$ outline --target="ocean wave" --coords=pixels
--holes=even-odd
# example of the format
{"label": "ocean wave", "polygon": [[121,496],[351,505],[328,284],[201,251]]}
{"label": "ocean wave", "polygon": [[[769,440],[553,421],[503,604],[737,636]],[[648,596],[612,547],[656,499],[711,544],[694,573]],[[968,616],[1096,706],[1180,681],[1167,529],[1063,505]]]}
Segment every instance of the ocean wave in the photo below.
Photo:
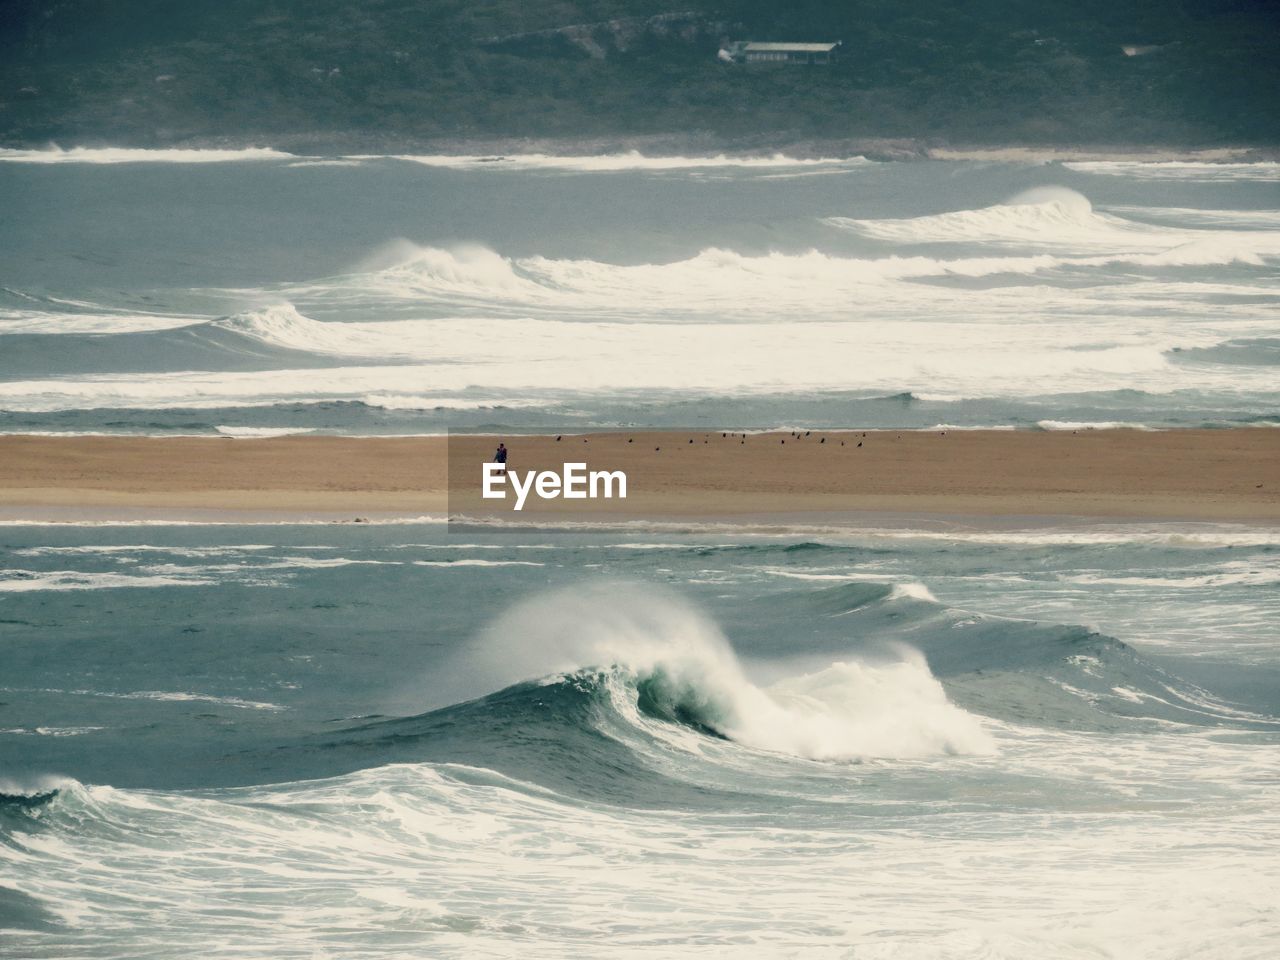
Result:
{"label": "ocean wave", "polygon": [[295,427],[252,427],[219,425],[214,428],[217,433],[221,435],[239,439],[258,439],[309,434],[315,432],[315,428]]}
{"label": "ocean wave", "polygon": [[[1062,394],[1111,390],[1119,383],[1151,393],[1222,389],[1224,366],[1174,362],[1174,347],[1209,346],[1223,340],[1218,330],[1167,330],[1162,340],[1145,329],[1112,322],[1085,330],[1078,324],[951,323],[932,317],[903,325],[813,320],[789,326],[783,335],[776,325],[703,322],[648,324],[554,320],[401,321],[396,337],[381,331],[320,331],[327,350],[337,337],[380,338],[401,360],[364,356],[323,370],[285,365],[271,370],[87,374],[76,377],[0,381],[0,409],[29,413],[84,409],[219,409],[344,401],[391,409],[477,409],[599,404],[601,397],[670,401],[673,394],[685,397],[767,396],[798,391],[835,391],[888,395],[908,385],[929,382],[931,391],[920,399],[1041,397],[1048,384]],[[1273,370],[1263,365],[1230,368],[1231,391],[1275,394]]]}
{"label": "ocean wave", "polygon": [[374,393],[363,397],[359,400],[368,406],[393,411],[437,411],[441,410],[462,411],[520,409],[544,407],[548,405],[546,400],[530,398],[519,399],[511,398],[493,398],[481,399],[454,397],[437,397],[417,393],[407,394]]}
{"label": "ocean wave", "polygon": [[394,155],[390,157],[360,155],[349,158],[355,160],[394,159],[440,168],[492,171],[548,171],[586,173],[690,171],[727,169],[776,171],[781,168],[813,168],[828,167],[853,168],[872,165],[872,161],[860,156],[844,158],[799,159],[780,154],[753,157],[724,155],[706,156],[646,156],[636,150],[623,153],[600,155],[566,156],[531,153],[500,155]]}
{"label": "ocean wave", "polygon": [[[995,748],[979,719],[953,705],[919,653],[904,648],[897,659],[877,663],[843,658],[818,669],[761,686],[749,679],[725,637],[713,623],[675,597],[655,590],[613,584],[555,592],[524,602],[497,619],[478,642],[472,661],[476,673],[498,687],[515,678],[550,676],[549,683],[574,683],[598,675],[613,708],[633,726],[648,718],[681,724],[753,748],[813,760],[845,760],[870,757],[908,758],[960,753],[989,753]],[[663,730],[647,726],[651,733],[665,738]]]}
{"label": "ocean wave", "polygon": [[926,257],[844,258],[817,252],[748,256],[728,249],[706,248],[690,259],[663,263],[620,265],[588,260],[565,260],[542,257],[508,258],[484,246],[420,247],[409,244],[396,248],[391,264],[374,270],[286,287],[282,291],[289,299],[402,301],[483,306],[516,306],[525,310],[591,309],[617,315],[619,304],[643,304],[635,314],[652,317],[656,307],[682,312],[732,308],[731,316],[739,314],[758,296],[773,305],[805,303],[811,307],[847,305],[851,296],[867,297],[861,285],[940,276],[982,277],[1002,273],[1032,273],[1061,264],[1051,256],[963,258],[948,260]]}
{"label": "ocean wave", "polygon": [[1062,164],[1065,168],[1085,173],[1112,176],[1122,176],[1146,180],[1174,180],[1211,182],[1220,181],[1280,181],[1280,163],[1269,161],[1248,163],[1236,162],[1136,161],[1070,161]]}
{"label": "ocean wave", "polygon": [[[1230,371],[1179,361],[1173,350],[1197,350],[1275,328],[1266,301],[1221,311],[1206,305],[1231,285],[1193,291],[1175,276],[1181,268],[1212,264],[1266,265],[1280,255],[1280,231],[1200,232],[1198,238],[1156,250],[1073,257],[1051,253],[981,257],[843,257],[820,253],[748,255],[714,247],[669,263],[616,264],[593,260],[505,256],[482,246],[447,248],[397,244],[353,273],[268,289],[221,292],[262,306],[195,324],[173,317],[189,330],[116,344],[108,362],[94,342],[80,343],[65,372],[55,367],[26,380],[27,364],[0,384],[0,409],[25,412],[89,409],[225,408],[349,400],[388,410],[515,408],[581,399],[591,408],[604,396],[683,393],[708,396],[837,391],[887,396],[914,389],[920,398],[1036,397],[1051,383],[1060,394],[1110,390],[1118,384],[1155,394],[1186,390],[1275,393],[1268,370]],[[1152,278],[1078,286],[1079,271],[1118,265],[1152,269]],[[950,283],[1004,276],[1034,280],[967,290],[963,316],[954,315],[957,291]],[[137,349],[158,372],[115,373]],[[209,370],[221,350],[234,371]],[[363,317],[353,322],[319,318],[336,314]],[[138,319],[122,316],[125,331]],[[30,344],[34,357],[46,344]]]}
{"label": "ocean wave", "polygon": [[[370,960],[418,955],[547,958],[645,957],[657,952],[699,959],[731,955],[974,958],[1134,956],[1257,957],[1259,939],[1271,934],[1276,829],[1264,812],[1274,797],[1257,748],[1164,736],[1139,744],[1048,737],[1027,743],[1010,777],[956,760],[944,771],[885,769],[810,781],[827,794],[820,806],[781,796],[752,804],[723,795],[715,812],[635,803],[584,803],[521,778],[474,766],[398,764],[310,782],[214,791],[138,790],[61,780],[44,794],[14,794],[0,851],[9,885],[6,937],[16,955],[187,954],[195,942],[218,942],[246,959],[359,951]],[[1235,803],[1209,825],[1213,843],[1188,843],[1188,824],[1226,793]],[[1064,864],[1087,871],[1088,883],[1063,883]],[[1028,848],[1027,823],[1035,824],[1035,849]],[[121,913],[121,901],[147,907]]]}
{"label": "ocean wave", "polygon": [[1139,266],[1191,266],[1240,265],[1263,266],[1268,260],[1280,255],[1280,232],[1253,231],[1216,234],[1184,242],[1158,253],[1128,255],[1122,258],[1103,261],[1109,263],[1128,263]]}
{"label": "ocean wave", "polygon": [[[1031,272],[1056,267],[1100,267],[1116,264],[1151,266],[1223,265],[1232,263],[1261,264],[1263,257],[1280,255],[1280,232],[1232,229],[1237,223],[1220,230],[1157,225],[1097,212],[1085,196],[1060,186],[1030,189],[1005,203],[983,208],[894,220],[859,220],[840,217],[827,218],[826,223],[872,238],[902,244],[981,243],[1007,247],[1049,248],[1061,253],[1049,261],[1012,257],[1003,272]],[[1071,252],[1108,251],[1102,256],[1067,256]]]}
{"label": "ocean wave", "polygon": [[153,332],[182,328],[203,323],[207,319],[195,316],[176,316],[121,310],[115,311],[98,308],[101,312],[76,312],[49,310],[20,310],[0,308],[0,335],[30,334],[47,335],[90,335]]}
{"label": "ocean wave", "polygon": [[58,796],[62,789],[80,787],[76,780],[62,776],[44,774],[17,778],[10,775],[0,776],[0,807],[11,806],[27,809],[43,806]]}
{"label": "ocean wave", "polygon": [[826,223],[872,238],[905,244],[982,242],[1008,245],[1065,248],[1115,248],[1160,249],[1185,239],[1184,233],[1096,212],[1087,197],[1073,190],[1061,187],[1040,187],[1020,194],[1006,202],[992,206],[904,219],[854,219],[842,217],[827,218]]}
{"label": "ocean wave", "polygon": [[224,330],[277,348],[350,357],[373,357],[391,359],[410,357],[430,349],[432,344],[422,344],[418,350],[397,351],[397,344],[403,341],[403,334],[413,327],[403,322],[371,322],[359,323],[321,322],[302,315],[293,304],[285,302],[271,305],[222,318],[208,323],[209,328]]}
{"label": "ocean wave", "polygon": [[1244,210],[1199,208],[1109,205],[1107,211],[1160,222],[1172,221],[1177,225],[1187,225],[1199,228],[1206,227],[1237,230],[1242,229],[1280,229],[1280,210],[1268,210],[1248,209]]}
{"label": "ocean wave", "polygon": [[315,433],[315,429],[308,426],[215,426],[214,430],[224,436],[230,436],[239,440],[253,440],[270,438],[270,436],[294,436]]}
{"label": "ocean wave", "polygon": [[1040,429],[1048,431],[1108,430],[1121,429],[1127,429],[1143,431],[1151,431],[1155,429],[1148,425],[1139,422],[1119,421],[1069,421],[1047,419],[1037,421],[1036,426]]}
{"label": "ocean wave", "polygon": [[74,147],[68,149],[53,146],[40,150],[18,149],[0,149],[0,162],[13,162],[47,164],[64,163],[91,164],[151,163],[181,164],[212,163],[292,159],[294,155],[268,148],[218,149],[170,148]]}
{"label": "ocean wave", "polygon": [[363,160],[355,158],[337,158],[335,159],[310,159],[298,160],[288,163],[287,167],[294,168],[327,167],[358,167],[363,165]]}
{"label": "ocean wave", "polygon": [[898,582],[893,585],[890,598],[897,599],[917,600],[937,604],[938,600],[925,584],[917,582]]}
{"label": "ocean wave", "polygon": [[[1005,722],[1080,729],[1119,730],[1137,721],[1193,727],[1227,726],[1247,720],[1254,729],[1280,729],[1280,719],[1250,712],[1248,718],[1233,705],[1172,674],[1129,644],[1085,626],[1030,619],[1035,614],[1016,607],[1007,616],[956,608],[940,602],[925,585],[890,575],[843,575],[840,567],[822,566],[820,551],[807,570],[792,570],[798,579],[832,582],[820,590],[809,586],[759,597],[757,616],[777,620],[834,619],[863,637],[909,638],[957,705]],[[1238,567],[1227,564],[1205,583],[1190,577],[1179,587],[1238,585],[1270,586],[1276,571],[1242,562]],[[815,632],[813,641],[795,638],[789,648],[793,656],[820,657],[837,648]],[[1159,589],[1160,584],[1131,584]],[[1130,693],[1117,696],[1117,686]]]}
{"label": "ocean wave", "polygon": [[331,167],[359,167],[371,161],[399,161],[443,169],[489,171],[591,173],[638,172],[679,172],[725,170],[774,172],[787,170],[850,169],[873,165],[873,161],[857,156],[838,158],[794,158],[778,153],[767,156],[710,155],[706,156],[649,156],[636,151],[596,155],[557,155],[534,153],[496,155],[428,154],[363,154],[333,157],[306,157],[270,148],[250,147],[237,149],[89,147],[64,148],[52,146],[44,149],[0,149],[0,162],[108,164],[135,163],[162,163],[181,164],[276,160],[288,160],[291,168]]}
{"label": "ocean wave", "polygon": [[[752,598],[748,617],[780,625],[825,620],[847,627],[845,634],[802,629],[733,647],[714,623],[681,601],[656,588],[597,584],[539,595],[500,614],[452,663],[451,696],[473,697],[411,717],[381,720],[327,735],[320,744],[332,762],[316,774],[409,760],[463,759],[531,777],[548,788],[591,797],[669,795],[675,784],[710,786],[732,771],[759,773],[761,763],[884,761],[902,763],[953,757],[982,758],[1004,751],[1007,727],[1121,732],[1152,724],[1272,730],[1277,720],[1239,711],[1160,669],[1122,642],[1084,628],[948,609],[921,584],[853,581],[823,589],[803,588]],[[890,639],[911,637],[911,648]],[[750,659],[767,648],[768,660]]]}
{"label": "ocean wave", "polygon": [[837,661],[818,671],[781,680],[761,688],[742,677],[696,659],[661,662],[646,673],[626,676],[628,693],[634,682],[637,709],[644,714],[710,731],[746,746],[811,760],[908,759],[950,754],[990,754],[995,744],[976,717],[954,706],[919,654],[906,652],[898,663],[877,664]]}
{"label": "ocean wave", "polygon": [[926,427],[908,428],[915,432],[937,432],[956,431],[960,432],[975,431],[985,432],[990,431],[1007,432],[1019,429],[1013,424],[984,423],[965,425],[961,425],[945,423],[939,423]]}
{"label": "ocean wave", "polygon": [[[847,317],[852,306],[879,317],[937,302],[954,303],[955,292],[938,281],[1051,276],[1057,273],[1123,266],[1159,268],[1240,264],[1256,266],[1280,255],[1280,231],[1185,231],[1134,224],[1131,230],[1110,229],[1111,238],[1082,241],[1085,255],[1053,232],[1047,233],[1055,251],[956,257],[906,256],[844,257],[813,249],[800,253],[745,254],[711,246],[686,259],[658,263],[624,264],[534,256],[511,258],[483,246],[431,247],[403,242],[389,246],[357,272],[238,294],[333,306],[415,306],[460,316],[550,316],[669,323],[708,314],[720,322]],[[1050,311],[1056,302],[1079,310],[1080,290],[1058,293],[1046,286],[1009,285],[982,291],[981,316]],[[287,328],[288,316],[262,316],[243,324],[250,329],[272,323]],[[939,228],[901,220],[902,229],[923,236]],[[1107,312],[1116,311],[1115,292],[1103,285],[1095,296],[1107,296]],[[1051,204],[1008,207],[1016,220],[1021,211],[1056,208]],[[1161,280],[1165,301],[1176,288],[1172,281]],[[1044,236],[1042,225],[1025,226],[1026,235]],[[340,349],[363,351],[355,337]],[[971,228],[956,226],[956,233],[974,239]],[[987,216],[983,211],[967,211],[963,216]]]}

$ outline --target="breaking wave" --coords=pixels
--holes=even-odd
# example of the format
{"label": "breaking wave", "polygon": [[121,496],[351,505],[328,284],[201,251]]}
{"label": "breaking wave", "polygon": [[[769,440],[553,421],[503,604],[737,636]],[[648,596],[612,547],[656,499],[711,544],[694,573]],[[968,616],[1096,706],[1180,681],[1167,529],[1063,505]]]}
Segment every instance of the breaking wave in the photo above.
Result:
{"label": "breaking wave", "polygon": [[1097,213],[1086,196],[1070,189],[1050,187],[1028,191],[1004,203],[978,209],[969,209],[905,219],[853,219],[842,217],[828,218],[827,223],[872,238],[898,243],[986,242],[990,243],[1043,246],[1073,246],[1141,242],[1152,243],[1161,233],[1160,229]]}
{"label": "breaking wave", "polygon": [[[1123,642],[1085,629],[948,609],[920,584],[852,581],[761,596],[759,616],[779,625],[820,618],[846,626],[846,635],[810,640],[808,631],[767,638],[768,657],[752,661],[752,641],[733,647],[713,622],[674,596],[652,587],[600,585],[556,591],[522,602],[501,615],[448,666],[454,703],[414,716],[368,723],[282,749],[274,758],[291,775],[321,776],[389,763],[450,761],[480,764],[572,795],[654,802],[680,785],[703,789],[728,770],[759,771],[761,763],[895,761],[990,756],[1001,752],[1009,726],[1118,732],[1151,723],[1203,728],[1227,725],[1274,730],[1278,720],[1240,711],[1149,663]],[[913,648],[874,638],[911,635]]]}
{"label": "breaking wave", "polygon": [[[618,154],[570,156],[529,153],[498,155],[397,155],[389,158],[435,167],[454,169],[496,171],[552,171],[582,173],[646,171],[650,172],[730,169],[771,171],[792,168],[854,168],[874,163],[864,157],[800,159],[778,154],[767,156],[733,156],[722,154],[711,156],[646,156],[635,150]],[[362,155],[350,159],[365,160],[382,158]]]}
{"label": "breaking wave", "polygon": [[[982,323],[949,323],[945,317],[916,317],[907,322],[818,318],[787,325],[783,336],[777,323],[727,323],[704,317],[656,324],[531,316],[418,319],[360,322],[318,321],[286,303],[189,328],[201,352],[172,372],[84,372],[72,377],[0,380],[0,409],[31,412],[85,409],[208,409],[341,401],[402,410],[509,408],[583,401],[624,391],[729,396],[765,395],[799,390],[856,391],[870,397],[900,395],[924,382],[931,384],[927,399],[1038,396],[1051,380],[1057,393],[1111,390],[1118,380],[1133,390],[1215,389],[1229,369],[1232,388],[1275,392],[1271,366],[1180,361],[1225,341],[1209,324],[1193,333],[1171,325],[1160,335],[1127,324],[1122,316],[1086,327],[1067,319],[1020,325],[995,318]],[[257,367],[209,370],[207,357],[213,349],[230,364],[245,357]],[[155,348],[177,358],[188,344],[163,342]]]}
{"label": "breaking wave", "polygon": [[[1254,395],[1265,413],[1275,390],[1266,342],[1274,327],[1274,290],[1266,273],[1280,256],[1280,229],[1210,229],[1154,224],[1095,209],[1086,196],[1057,187],[1027,192],[995,206],[892,221],[838,219],[840,252],[804,248],[760,253],[709,245],[680,259],[617,263],[584,257],[512,256],[481,244],[425,245],[403,240],[385,246],[346,273],[252,288],[201,290],[199,302],[224,304],[228,315],[195,317],[42,299],[10,290],[0,292],[0,333],[20,334],[0,356],[0,408],[22,414],[105,409],[208,409],[341,402],[400,412],[545,407],[599,411],[602,398],[691,399],[841,392],[886,396],[929,388],[929,401],[998,400],[1129,390],[1157,395]],[[1065,421],[1138,421],[1144,412],[1089,408],[1060,416]],[[269,430],[286,424],[264,422],[245,425]]]}
{"label": "breaking wave", "polygon": [[1241,210],[1198,208],[1114,205],[1108,208],[1111,212],[1138,218],[1138,222],[1149,220],[1159,223],[1170,221],[1190,225],[1197,228],[1205,227],[1234,230],[1245,229],[1280,229],[1280,210]]}
{"label": "breaking wave", "polygon": [[[292,303],[280,303],[213,321],[208,326],[279,348],[337,356],[394,359],[436,354],[434,342],[423,342],[423,333],[430,333],[430,326],[401,322],[381,322],[355,323],[321,322],[302,315]],[[407,347],[411,340],[406,337],[411,329],[418,333],[416,349]]]}
{"label": "breaking wave", "polygon": [[[1057,248],[1058,252],[952,257],[911,256],[847,257],[817,251],[750,255],[712,246],[685,260],[631,265],[538,256],[511,258],[484,246],[430,247],[400,241],[371,259],[364,271],[298,284],[283,285],[273,292],[284,299],[329,304],[409,304],[458,312],[481,310],[574,316],[583,313],[620,320],[675,318],[711,314],[720,320],[797,319],[796,308],[822,316],[847,316],[853,307],[889,310],[954,299],[954,291],[917,281],[1050,275],[1055,271],[1130,265],[1151,267],[1262,264],[1264,258],[1280,256],[1280,231],[1211,231],[1159,227],[1086,212],[1057,200],[1046,203],[1027,203],[900,221],[830,221],[849,229],[900,242],[921,243],[961,241]],[[999,312],[1003,300],[1016,299],[1021,310],[1032,293],[1046,300],[1053,293],[1040,286],[1025,290],[987,291],[983,299]],[[1071,229],[1051,227],[1059,220]]]}
{"label": "breaking wave", "polygon": [[475,670],[484,683],[503,686],[518,678],[551,675],[551,684],[599,683],[612,709],[629,722],[656,732],[650,719],[680,724],[753,748],[814,760],[844,760],[869,757],[908,758],[957,753],[990,753],[995,746],[977,718],[953,705],[919,653],[903,648],[896,660],[869,662],[847,657],[819,669],[760,685],[751,679],[720,630],[707,618],[674,597],[648,589],[611,585],[562,591],[531,600],[504,614],[482,637],[474,653]]}
{"label": "breaking wave", "polygon": [[1137,265],[1212,265],[1236,262],[1259,263],[1259,256],[1280,254],[1280,239],[1276,236],[1241,234],[1233,230],[1192,229],[1154,224],[1096,211],[1086,196],[1063,187],[1043,187],[1027,191],[1005,203],[974,210],[965,210],[906,219],[866,220],[832,217],[826,223],[878,240],[904,244],[981,243],[1003,246],[1051,248],[1059,251],[1110,252],[1108,257],[1055,257],[1046,266],[1104,266],[1111,263],[1131,263]]}
{"label": "breaking wave", "polygon": [[1062,163],[1065,168],[1089,174],[1130,177],[1134,179],[1200,181],[1280,181],[1280,162],[1271,161],[1248,163],[1235,162],[1137,161],[1073,161]]}
{"label": "breaking wave", "polygon": [[14,149],[0,149],[0,162],[15,162],[49,164],[60,163],[94,164],[149,163],[185,164],[292,159],[294,155],[268,148],[218,149],[195,149],[173,148],[162,149],[107,147],[100,148],[76,147],[66,149],[52,146],[42,150]]}
{"label": "breaking wave", "polygon": [[402,161],[435,168],[472,171],[551,172],[580,173],[667,172],[683,173],[724,170],[772,172],[794,170],[850,170],[874,164],[864,157],[795,158],[779,153],[763,156],[727,155],[686,156],[678,155],[653,156],[634,151],[596,155],[556,155],[537,153],[478,155],[454,154],[366,154],[334,157],[298,155],[270,148],[252,147],[237,149],[88,147],[63,148],[53,145],[43,149],[0,149],[0,162],[106,164],[139,163],[189,164],[271,160],[289,160],[289,167],[357,167],[371,161]]}

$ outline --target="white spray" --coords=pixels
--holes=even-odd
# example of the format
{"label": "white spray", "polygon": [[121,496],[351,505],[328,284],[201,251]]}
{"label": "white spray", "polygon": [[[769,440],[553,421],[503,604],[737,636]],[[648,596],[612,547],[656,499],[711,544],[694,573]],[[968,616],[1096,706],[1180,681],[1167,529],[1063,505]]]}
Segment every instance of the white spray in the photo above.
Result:
{"label": "white spray", "polygon": [[721,631],[710,620],[677,597],[657,588],[608,583],[553,592],[520,604],[503,614],[481,637],[471,653],[472,678],[489,691],[535,677],[564,674],[592,668],[621,668],[641,687],[661,715],[691,717],[730,739],[748,746],[814,759],[877,757],[908,758],[953,753],[990,753],[994,745],[977,718],[954,706],[918,651],[903,650],[899,661],[877,664],[849,660],[835,662],[814,673],[790,677],[764,688],[752,682]]}

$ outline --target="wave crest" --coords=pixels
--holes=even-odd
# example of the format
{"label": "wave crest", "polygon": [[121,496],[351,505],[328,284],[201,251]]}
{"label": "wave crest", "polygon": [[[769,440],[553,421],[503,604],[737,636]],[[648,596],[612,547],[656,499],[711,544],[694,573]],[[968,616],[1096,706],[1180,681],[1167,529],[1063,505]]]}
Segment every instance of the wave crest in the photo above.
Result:
{"label": "wave crest", "polygon": [[829,218],[826,223],[874,239],[896,243],[919,244],[982,242],[1002,246],[1027,246],[1082,250],[1113,249],[1146,252],[1163,250],[1196,235],[1192,232],[1133,221],[1096,211],[1087,197],[1065,187],[1042,187],[1028,190],[1001,204],[904,219],[873,219]]}
{"label": "wave crest", "polygon": [[994,752],[993,742],[976,717],[953,705],[919,653],[904,649],[902,660],[884,664],[838,661],[817,672],[787,678],[767,687],[758,687],[743,678],[705,672],[697,661],[663,665],[639,680],[636,686],[640,710],[659,718],[682,723],[750,747],[815,760],[844,760],[869,758],[908,759],[948,754],[986,754]]}
{"label": "wave crest", "polygon": [[413,355],[419,351],[407,351],[402,348],[403,335],[395,322],[347,323],[318,321],[300,313],[292,303],[282,302],[213,321],[208,325],[273,347],[312,353],[346,357],[399,359]]}
{"label": "wave crest", "polygon": [[52,146],[42,150],[16,149],[0,149],[0,162],[107,164],[136,163],[140,162],[177,164],[208,163],[293,159],[294,155],[269,148],[211,149],[168,148],[164,149],[109,147],[100,148],[76,147],[66,149]]}
{"label": "wave crest", "polygon": [[[570,173],[652,172],[736,169],[743,170],[771,170],[797,168],[850,168],[870,165],[874,162],[863,157],[799,159],[776,153],[770,156],[731,156],[723,154],[711,156],[646,156],[635,150],[621,153],[575,156],[522,153],[506,155],[399,155],[388,158],[434,167],[457,169],[495,171],[550,171]],[[351,159],[376,159],[366,155]]]}
{"label": "wave crest", "polygon": [[899,660],[885,663],[837,661],[815,672],[787,677],[764,687],[751,679],[716,625],[674,596],[659,591],[613,584],[557,592],[523,603],[501,617],[485,635],[476,651],[480,672],[492,675],[490,689],[527,676],[546,675],[545,665],[556,664],[552,683],[603,671],[612,707],[631,723],[646,725],[659,736],[647,719],[677,723],[750,747],[807,759],[916,758],[944,754],[993,752],[993,742],[976,717],[953,705],[919,653],[904,649]]}

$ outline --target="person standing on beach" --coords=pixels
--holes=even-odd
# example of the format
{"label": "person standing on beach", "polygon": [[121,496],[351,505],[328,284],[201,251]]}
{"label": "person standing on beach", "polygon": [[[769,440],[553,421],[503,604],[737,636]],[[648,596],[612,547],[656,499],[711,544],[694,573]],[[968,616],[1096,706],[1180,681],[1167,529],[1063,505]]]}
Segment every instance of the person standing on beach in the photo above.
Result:
{"label": "person standing on beach", "polygon": [[494,456],[494,462],[502,465],[503,471],[505,474],[507,461],[508,453],[504,443],[500,442]]}

